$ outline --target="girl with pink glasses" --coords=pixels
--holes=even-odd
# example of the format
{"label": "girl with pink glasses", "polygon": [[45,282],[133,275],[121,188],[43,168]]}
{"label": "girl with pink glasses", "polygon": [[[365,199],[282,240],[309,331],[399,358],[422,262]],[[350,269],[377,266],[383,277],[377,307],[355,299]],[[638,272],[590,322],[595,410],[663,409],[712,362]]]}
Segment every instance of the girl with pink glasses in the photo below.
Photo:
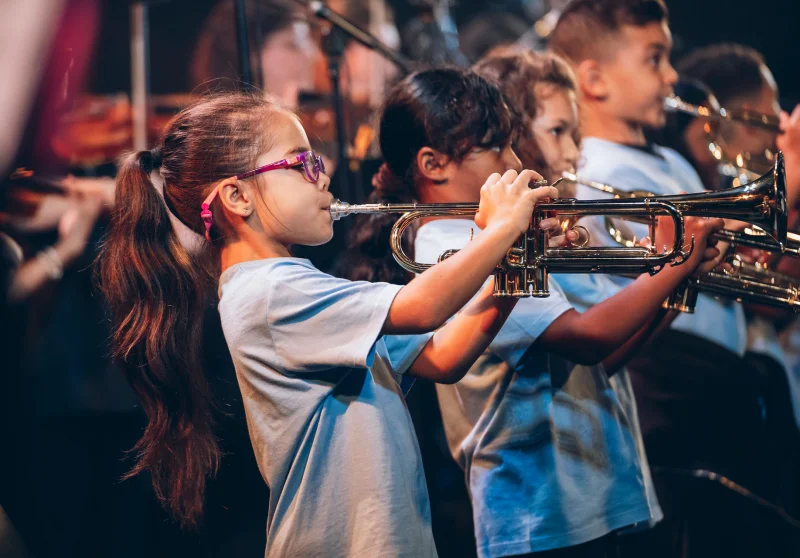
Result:
{"label": "girl with pink glasses", "polygon": [[[132,154],[121,167],[117,180],[118,200],[100,262],[100,280],[112,312],[115,356],[121,361],[148,414],[149,424],[136,448],[140,457],[131,474],[150,471],[157,494],[186,527],[195,525],[201,518],[205,479],[217,468],[219,450],[214,428],[212,395],[200,365],[203,307],[212,300],[207,287],[218,284],[220,316],[243,396],[251,439],[261,472],[270,489],[266,556],[435,556],[427,492],[417,442],[396,376],[404,373],[441,382],[457,382],[491,341],[515,303],[494,298],[490,288],[475,295],[510,246],[527,227],[536,201],[557,196],[554,188],[529,189],[528,183],[540,176],[529,170],[489,176],[482,190],[477,223],[485,231],[462,251],[403,286],[341,280],[318,271],[309,261],[291,257],[291,244],[320,245],[332,238],[329,181],[296,116],[256,96],[232,94],[204,100],[174,117],[157,149]],[[169,213],[205,240],[201,253],[189,253],[177,239]],[[164,182],[161,196],[150,179],[156,171]],[[500,96],[486,111],[507,112]],[[446,321],[475,296],[452,321]],[[481,137],[493,131],[476,129]]]}

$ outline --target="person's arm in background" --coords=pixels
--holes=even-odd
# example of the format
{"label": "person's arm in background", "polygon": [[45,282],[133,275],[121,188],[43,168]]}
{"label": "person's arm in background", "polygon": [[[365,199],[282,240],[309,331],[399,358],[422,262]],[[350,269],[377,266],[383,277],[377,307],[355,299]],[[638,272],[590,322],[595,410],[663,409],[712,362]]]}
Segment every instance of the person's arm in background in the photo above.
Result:
{"label": "person's arm in background", "polygon": [[55,244],[46,248],[23,263],[13,272],[7,294],[7,302],[18,303],[30,297],[50,282],[60,279],[65,269],[83,253],[90,235],[103,209],[103,199],[99,196],[88,196],[72,201],[70,208],[65,210],[58,223],[58,231],[59,237]]}

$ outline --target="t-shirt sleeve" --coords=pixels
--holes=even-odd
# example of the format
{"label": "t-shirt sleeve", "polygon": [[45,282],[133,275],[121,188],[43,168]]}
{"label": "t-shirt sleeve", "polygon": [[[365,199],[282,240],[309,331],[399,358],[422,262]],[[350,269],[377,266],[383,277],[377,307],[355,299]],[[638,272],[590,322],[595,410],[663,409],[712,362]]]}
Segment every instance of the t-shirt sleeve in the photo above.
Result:
{"label": "t-shirt sleeve", "polygon": [[700,177],[697,172],[688,160],[675,151],[671,149],[663,147],[659,147],[660,151],[670,164],[673,170],[673,175],[677,176],[681,185],[681,190],[691,194],[705,192],[706,190]]}
{"label": "t-shirt sleeve", "polygon": [[370,367],[374,357],[378,338],[392,303],[401,286],[384,283],[355,282],[336,278],[312,268],[308,268],[280,281],[271,282],[267,318],[271,337],[281,365],[286,372],[312,372],[334,367]]}
{"label": "t-shirt sleeve", "polygon": [[405,373],[410,367],[433,336],[433,332],[415,335],[387,335],[382,338],[383,346],[379,350],[384,361],[390,369],[391,373],[395,375],[400,375]]}
{"label": "t-shirt sleeve", "polygon": [[563,290],[568,300],[578,311],[583,312],[589,308],[613,296],[632,282],[632,279],[625,277],[600,274],[557,274],[552,277],[557,279],[558,283]]}
{"label": "t-shirt sleeve", "polygon": [[[635,223],[625,219],[600,215],[582,217],[578,222],[588,230],[590,237],[590,246],[608,246],[615,247],[619,246],[609,232],[607,218],[625,239],[635,238],[639,240],[649,235],[649,228],[646,224]],[[649,192],[651,183],[646,174],[637,168],[629,166],[614,167],[613,172],[605,173],[598,169],[590,169],[587,173],[587,178],[591,176],[593,180],[603,183],[612,184],[614,188],[624,191],[644,190]],[[610,200],[614,198],[609,194],[584,185],[577,185],[576,190],[577,199],[590,200],[597,199]]]}
{"label": "t-shirt sleeve", "polygon": [[512,367],[516,366],[524,354],[542,333],[561,315],[572,307],[565,297],[551,285],[550,296],[546,298],[526,298],[520,299],[498,334],[491,343],[489,349]]}

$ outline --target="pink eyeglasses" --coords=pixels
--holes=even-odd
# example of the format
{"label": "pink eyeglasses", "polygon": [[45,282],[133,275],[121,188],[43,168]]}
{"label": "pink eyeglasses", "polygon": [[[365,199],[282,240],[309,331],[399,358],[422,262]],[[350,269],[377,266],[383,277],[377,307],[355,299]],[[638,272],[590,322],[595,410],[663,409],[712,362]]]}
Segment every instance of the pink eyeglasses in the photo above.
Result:
{"label": "pink eyeglasses", "polygon": [[[297,167],[302,165],[305,179],[315,185],[319,179],[320,174],[325,172],[325,167],[321,156],[317,155],[312,151],[306,151],[295,156],[277,161],[257,168],[235,176],[231,179],[239,180],[250,178],[259,174],[270,171],[280,169]],[[219,186],[214,189],[204,201],[201,206],[201,217],[205,225],[205,237],[210,242],[210,232],[213,222],[213,215],[209,207],[219,192]]]}

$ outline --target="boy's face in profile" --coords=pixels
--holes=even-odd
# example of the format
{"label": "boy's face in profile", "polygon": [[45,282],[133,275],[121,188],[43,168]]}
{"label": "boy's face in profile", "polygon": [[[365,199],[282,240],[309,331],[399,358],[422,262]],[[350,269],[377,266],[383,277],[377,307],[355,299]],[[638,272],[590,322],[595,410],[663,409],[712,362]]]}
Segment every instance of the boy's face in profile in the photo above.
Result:
{"label": "boy's face in profile", "polygon": [[664,98],[673,93],[673,87],[678,77],[669,60],[672,44],[672,38],[667,22],[658,23],[654,22],[643,26],[623,25],[618,35],[609,45],[606,59],[599,61],[604,80],[605,90],[605,106],[611,115],[632,124],[647,128],[662,128],[665,124]]}

